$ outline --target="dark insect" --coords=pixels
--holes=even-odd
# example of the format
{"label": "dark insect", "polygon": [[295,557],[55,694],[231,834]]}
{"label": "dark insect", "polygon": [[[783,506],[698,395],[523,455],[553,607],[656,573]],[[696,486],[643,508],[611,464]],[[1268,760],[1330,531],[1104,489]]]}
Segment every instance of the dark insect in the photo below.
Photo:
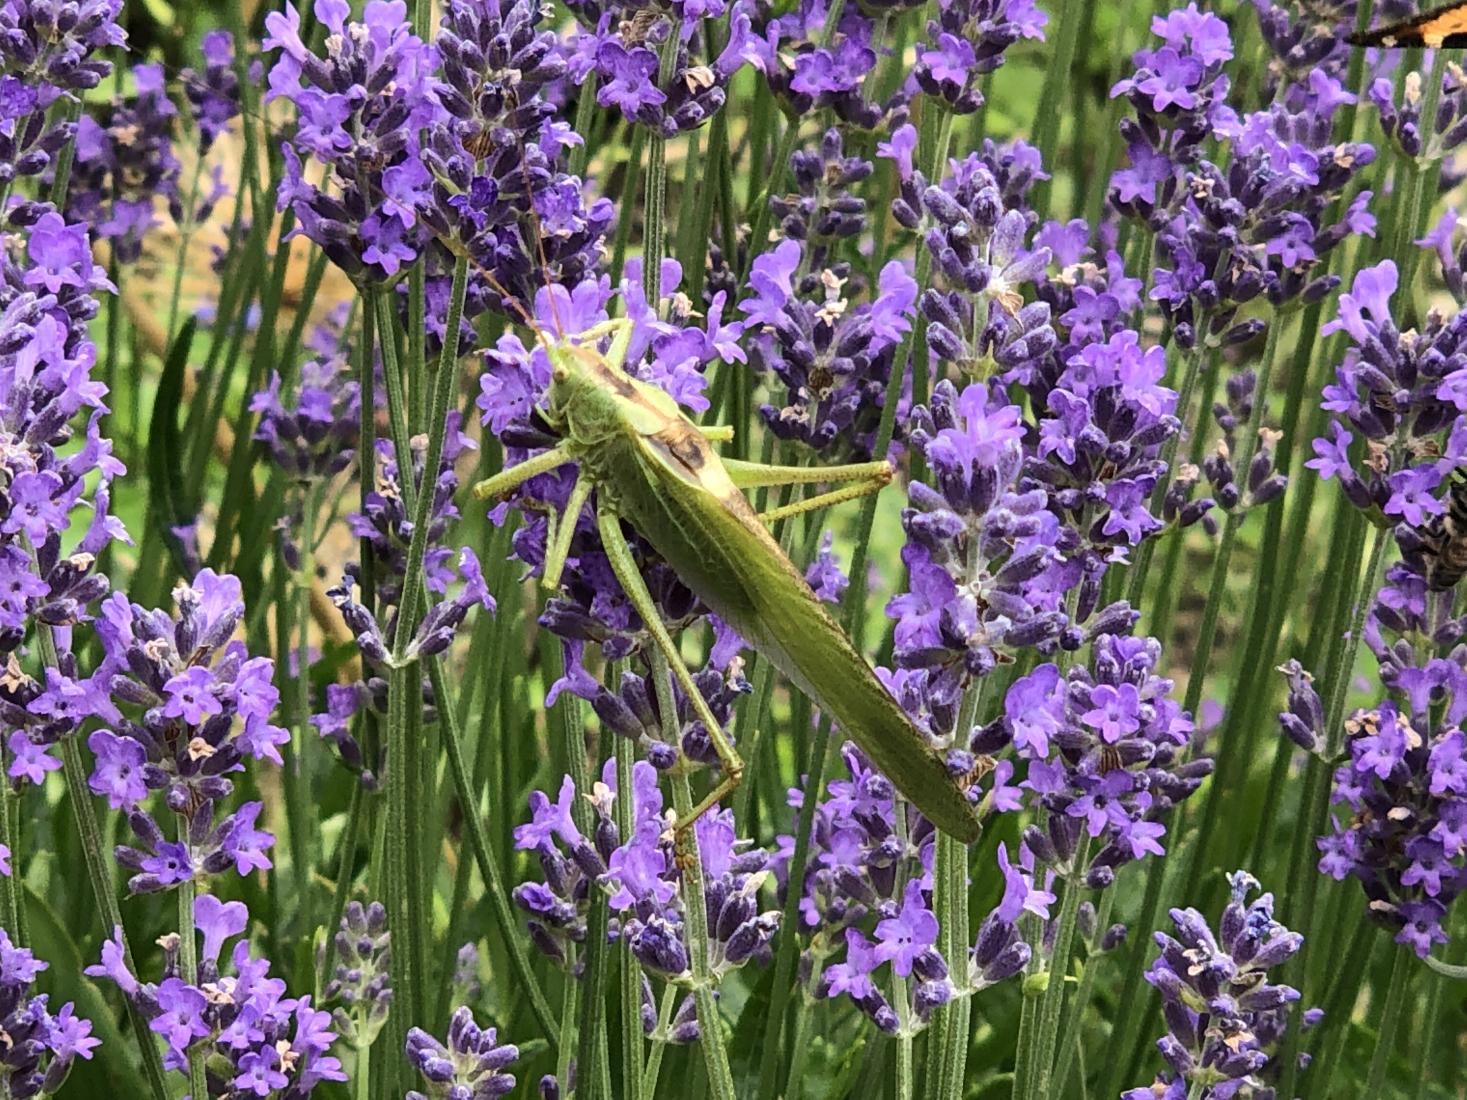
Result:
{"label": "dark insect", "polygon": [[1448,493],[1448,507],[1444,514],[1431,517],[1417,532],[1421,545],[1420,552],[1425,565],[1425,575],[1430,591],[1445,591],[1455,587],[1467,572],[1467,476],[1459,471],[1452,481]]}
{"label": "dark insect", "polygon": [[1099,773],[1103,776],[1112,771],[1119,770],[1124,767],[1124,760],[1120,750],[1116,745],[1104,744],[1099,748]]}
{"label": "dark insect", "polygon": [[1459,2],[1442,6],[1405,21],[1347,37],[1347,41],[1352,45],[1397,48],[1421,47],[1434,49],[1467,47],[1467,2]]}

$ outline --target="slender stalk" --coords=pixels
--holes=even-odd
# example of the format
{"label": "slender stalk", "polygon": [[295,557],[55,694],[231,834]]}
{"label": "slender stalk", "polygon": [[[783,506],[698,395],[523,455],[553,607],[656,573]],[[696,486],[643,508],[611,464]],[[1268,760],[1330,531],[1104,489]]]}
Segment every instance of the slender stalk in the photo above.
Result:
{"label": "slender stalk", "polygon": [[[643,1044],[641,1017],[642,994],[640,966],[623,939],[620,952],[619,985],[621,1016],[621,1100],[642,1100]],[[634,825],[633,784],[633,754],[629,745],[616,756],[617,788],[620,795],[615,802],[619,835],[625,840],[631,837]]]}
{"label": "slender stalk", "polygon": [[1077,1055],[1083,1058],[1083,1028],[1084,1016],[1088,1008],[1102,956],[1097,948],[1109,925],[1116,890],[1107,888],[1103,893],[1096,915],[1094,940],[1088,944],[1083,974],[1078,988],[1067,1010],[1064,1023],[1059,1030],[1064,1045],[1058,1051],[1053,1084],[1054,1091],[1060,1095],[1068,1095],[1070,1069],[1073,1060]]}
{"label": "slender stalk", "polygon": [[[690,826],[678,832],[676,843],[681,848],[682,891],[687,947],[705,1065],[714,1100],[737,1100],[726,1048],[716,995],[717,978],[711,971],[703,870],[696,829]],[[658,708],[669,743],[676,743],[676,710],[667,655],[654,645],[650,650],[650,664]],[[680,771],[672,779],[674,806],[680,821],[686,821],[695,804],[687,771]]]}
{"label": "slender stalk", "polygon": [[[1062,119],[1071,113],[1061,109],[1061,99],[1082,84],[1069,78],[1074,62],[1083,13],[1081,9],[1091,6],[1080,0],[1060,0],[1057,20],[1058,34],[1054,53],[1048,64],[1048,79],[1044,80],[1033,123],[1034,144],[1039,151],[1044,165],[1054,167],[1063,163],[1058,150]],[[1049,210],[1052,181],[1039,181],[1035,188],[1035,209]],[[1076,133],[1077,142],[1082,135]]]}
{"label": "slender stalk", "polygon": [[[661,296],[661,263],[666,253],[666,138],[658,131],[651,131],[648,138],[644,209],[643,287],[649,305],[656,313]],[[667,87],[674,77],[680,36],[674,33],[669,35],[660,48],[658,86]]]}
{"label": "slender stalk", "polygon": [[[69,180],[75,153],[75,141],[71,140],[64,143],[56,155],[53,177],[49,198],[58,210],[65,210],[69,186]],[[79,99],[67,99],[60,112],[62,122],[75,123],[80,116],[82,105]]]}
{"label": "slender stalk", "polygon": [[[317,821],[305,761],[306,747],[311,738],[311,665],[309,653],[310,599],[314,577],[315,514],[320,502],[316,491],[304,494],[299,551],[300,560],[296,578],[295,625],[297,629],[297,670],[294,678],[296,719],[293,724],[290,751],[283,774],[286,795],[290,844],[302,933],[309,937],[314,931],[311,878],[311,854],[317,850]],[[329,938],[335,929],[327,928]]]}
{"label": "slender stalk", "polygon": [[324,930],[325,934],[321,964],[317,971],[315,988],[318,1004],[325,986],[332,978],[336,951],[335,937],[351,892],[351,882],[356,853],[366,816],[366,800],[360,780],[353,776],[346,821],[337,844],[334,887],[331,908]]}
{"label": "slender stalk", "polygon": [[[789,932],[799,927],[799,906],[809,854],[815,807],[823,787],[830,746],[830,721],[821,720],[810,756],[810,767],[803,786],[804,798],[797,820],[794,849],[791,860],[781,927]],[[783,1050],[781,1042],[790,997],[793,986],[798,947],[795,934],[779,936],[772,996],[765,1025],[763,1049],[771,1053]],[[772,1055],[763,1059],[757,1096],[765,1100],[772,1100],[779,1095],[781,1058]]]}
{"label": "slender stalk", "polygon": [[[968,882],[968,847],[961,842],[940,832],[936,841],[934,880],[934,905],[939,923],[942,951],[948,962],[955,993],[951,1001],[941,1009],[936,1030],[934,1066],[943,1095],[961,1095],[966,1068],[971,1016],[971,998],[968,986],[968,950],[971,937]],[[960,708],[956,727],[958,740],[962,742],[976,723],[986,683],[986,679],[979,679],[967,686]]]}
{"label": "slender stalk", "polygon": [[[178,885],[177,902],[180,943],[180,967],[183,980],[190,986],[198,986],[198,959],[194,913],[196,894],[196,880],[191,876]],[[191,1097],[207,1097],[204,1060],[205,1056],[204,1044],[196,1041],[189,1047],[187,1058]],[[188,817],[180,815],[178,821],[181,841],[191,848],[188,838]]]}
{"label": "slender stalk", "polygon": [[427,663],[435,698],[441,701],[440,717],[445,724],[442,741],[455,793],[462,809],[472,851],[491,903],[491,910],[508,953],[513,971],[547,1040],[555,1046],[558,1024],[532,967],[509,901],[502,872],[489,844],[483,821],[479,815],[476,788],[471,787],[463,756],[456,709],[452,705],[452,693],[440,658],[434,658]]}
{"label": "slender stalk", "polygon": [[196,225],[194,213],[198,208],[198,197],[204,161],[204,157],[197,157],[192,174],[184,222],[179,235],[179,243],[175,253],[175,269],[173,274],[165,336],[165,347],[171,346],[176,329],[182,280],[185,267],[188,247]]}
{"label": "slender stalk", "polygon": [[1090,841],[1088,835],[1083,837],[1071,862],[1071,871],[1066,878],[1054,947],[1049,966],[1049,978],[1040,1001],[1032,1065],[1029,1073],[1016,1075],[1020,1081],[1028,1080],[1032,1083],[1024,1094],[1036,1100],[1046,1100],[1050,1095],[1050,1083],[1054,1067],[1054,1054],[1066,989],[1066,980],[1077,922],[1076,918],[1080,902],[1086,888],[1082,876],[1088,860]]}
{"label": "slender stalk", "polygon": [[[414,633],[423,586],[423,568],[438,470],[442,458],[446,417],[457,376],[459,329],[467,278],[467,261],[460,257],[455,265],[444,339],[434,380],[421,491],[415,486],[403,387],[393,339],[394,320],[387,297],[379,289],[371,292],[379,326],[388,394],[388,409],[404,507],[414,519],[393,638],[388,703],[384,894],[394,941],[392,972],[394,1007],[385,1030],[391,1050],[401,1050],[409,1026],[426,1020],[427,942],[431,931],[427,924],[427,884],[423,866],[423,803],[419,789],[422,770],[421,705],[421,670],[406,655]],[[414,364],[414,373],[421,377],[423,364]]]}
{"label": "slender stalk", "polygon": [[660,1004],[658,1022],[653,1035],[650,1053],[640,1086],[642,1096],[655,1096],[659,1077],[662,1059],[668,1043],[668,1034],[676,999],[677,987],[668,982],[664,989]]}
{"label": "slender stalk", "polygon": [[[1358,990],[1361,975],[1368,972],[1372,947],[1382,939],[1371,922],[1361,919],[1356,921],[1350,944],[1321,1004],[1324,1014],[1317,1028],[1319,1035],[1315,1038],[1321,1051],[1333,1050],[1324,1043],[1334,1032],[1338,1045],[1349,1035],[1348,1004]],[[1336,1053],[1313,1060],[1311,1072],[1305,1078],[1306,1096],[1330,1097],[1332,1080],[1341,1060]]]}
{"label": "slender stalk", "polygon": [[357,1048],[357,1055],[352,1078],[352,1090],[353,1100],[369,1100],[371,1079],[370,1068],[371,1047],[365,1045]]}
{"label": "slender stalk", "polygon": [[1380,1011],[1377,1040],[1365,1088],[1362,1095],[1370,1097],[1385,1096],[1384,1086],[1411,975],[1416,964],[1408,948],[1396,947],[1387,992]]}
{"label": "slender stalk", "polygon": [[22,935],[21,912],[21,844],[14,825],[18,825],[18,819],[12,819],[12,808],[20,799],[8,776],[7,749],[0,743],[0,843],[9,855],[12,862],[12,874],[0,876],[0,926],[7,930],[17,947],[26,947],[26,938]]}
{"label": "slender stalk", "polygon": [[576,1043],[576,1028],[578,1020],[578,1000],[580,984],[574,977],[577,961],[575,944],[569,944],[566,949],[566,971],[564,977],[558,1044],[557,1077],[565,1091],[569,1091]]}

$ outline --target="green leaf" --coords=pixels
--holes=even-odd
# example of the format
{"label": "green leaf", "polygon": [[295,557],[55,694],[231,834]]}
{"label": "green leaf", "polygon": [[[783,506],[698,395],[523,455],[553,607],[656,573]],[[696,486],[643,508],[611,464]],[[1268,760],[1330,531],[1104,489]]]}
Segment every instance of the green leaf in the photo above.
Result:
{"label": "green leaf", "polygon": [[81,952],[47,901],[28,888],[25,897],[32,951],[49,965],[37,982],[50,996],[52,1010],[69,1001],[74,1002],[77,1014],[92,1021],[93,1035],[102,1041],[92,1060],[75,1059],[65,1089],[66,1096],[106,1096],[111,1100],[148,1100],[141,1065],[134,1046],[123,1036],[110,1005],[92,980],[84,976]]}
{"label": "green leaf", "polygon": [[157,389],[151,414],[147,447],[147,461],[150,508],[158,528],[157,537],[162,537],[179,574],[187,572],[182,544],[172,529],[192,522],[197,510],[190,505],[185,484],[186,467],[178,423],[178,410],[182,404],[183,384],[196,325],[195,318],[189,318],[181,327],[170,348]]}

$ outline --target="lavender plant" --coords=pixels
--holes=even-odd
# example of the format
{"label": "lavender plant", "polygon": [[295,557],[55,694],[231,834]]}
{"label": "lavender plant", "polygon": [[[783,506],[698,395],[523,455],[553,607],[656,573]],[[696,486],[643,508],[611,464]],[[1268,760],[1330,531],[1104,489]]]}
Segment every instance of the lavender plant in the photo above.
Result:
{"label": "lavender plant", "polygon": [[1459,338],[1467,246],[1459,221],[1466,87],[1450,35],[1350,36],[1414,16],[1411,0],[1100,5],[1066,0],[752,0],[229,3],[0,0],[0,1077],[0,1097],[117,1095],[120,1100],[450,1100],[530,1094],[548,1098],[1282,1097],[1457,1096],[1467,815],[1462,577],[1467,571],[1467,373]]}

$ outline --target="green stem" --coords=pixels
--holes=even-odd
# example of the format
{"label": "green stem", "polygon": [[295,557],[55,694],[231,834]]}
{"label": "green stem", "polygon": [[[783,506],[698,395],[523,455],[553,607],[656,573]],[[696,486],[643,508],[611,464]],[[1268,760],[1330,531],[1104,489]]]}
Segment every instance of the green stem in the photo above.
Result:
{"label": "green stem", "polygon": [[[968,948],[971,934],[969,912],[968,872],[968,849],[963,843],[943,833],[939,833],[936,842],[934,874],[934,907],[939,922],[941,950],[948,962],[955,991],[953,999],[941,1009],[936,1031],[934,1067],[943,1095],[961,1095],[966,1068],[971,1014],[971,998],[968,986]],[[956,726],[958,741],[963,744],[975,725],[987,681],[978,678],[967,686],[961,703]]]}
{"label": "green stem", "polygon": [[1115,890],[1109,889],[1104,891],[1096,913],[1094,940],[1087,945],[1087,953],[1079,987],[1066,1013],[1064,1024],[1059,1031],[1063,1044],[1058,1053],[1053,1085],[1059,1095],[1068,1095],[1070,1068],[1075,1055],[1082,1055],[1084,1016],[1088,1008],[1102,956],[1098,950],[1101,939],[1108,930]]}
{"label": "green stem", "polygon": [[197,203],[204,161],[204,157],[197,157],[193,171],[184,222],[179,235],[179,242],[175,256],[175,265],[169,302],[169,310],[165,331],[165,347],[171,347],[173,341],[178,314],[182,279],[186,264],[187,251],[195,226],[194,213],[197,209]]}
{"label": "green stem", "polygon": [[[809,771],[803,784],[804,797],[797,820],[794,849],[791,859],[786,900],[780,926],[788,932],[799,927],[799,903],[803,893],[803,883],[809,856],[815,806],[822,792],[830,745],[830,721],[822,718],[811,753]],[[780,945],[776,957],[773,991],[765,1024],[763,1049],[771,1054],[762,1060],[757,1096],[764,1100],[772,1100],[779,1095],[781,1058],[773,1053],[783,1050],[781,1043],[790,996],[794,985],[798,946],[795,934],[779,936]]]}
{"label": "green stem", "polygon": [[1026,1073],[1018,1074],[1017,1080],[1032,1082],[1024,1094],[1036,1100],[1045,1100],[1049,1097],[1060,1018],[1065,998],[1066,980],[1077,922],[1077,913],[1085,888],[1083,877],[1090,849],[1090,838],[1085,835],[1071,859],[1071,869],[1066,878],[1053,952],[1050,959],[1048,980],[1040,1001],[1032,1064]]}
{"label": "green stem", "polygon": [[[1346,1000],[1353,1000],[1358,991],[1361,975],[1368,972],[1371,949],[1380,939],[1374,926],[1366,919],[1357,919],[1349,946],[1321,1004],[1324,1014],[1317,1028],[1320,1033],[1314,1038],[1321,1052],[1333,1050],[1324,1043],[1334,1033],[1337,1037],[1336,1042],[1341,1045],[1350,1032]],[[1333,1076],[1341,1060],[1337,1054],[1317,1058],[1311,1063],[1313,1070],[1306,1078],[1306,1096],[1330,1097]]]}
{"label": "green stem", "polygon": [[598,74],[591,71],[577,92],[577,104],[573,130],[584,140],[572,150],[569,170],[571,175],[584,178],[590,157],[591,144],[589,130],[595,117]]}
{"label": "green stem", "polygon": [[440,658],[435,657],[427,663],[435,698],[440,701],[440,719],[444,724],[442,740],[456,797],[460,803],[473,854],[485,886],[500,935],[508,952],[512,969],[547,1040],[554,1046],[557,1041],[558,1023],[532,967],[506,891],[503,876],[489,843],[483,820],[479,815],[477,789],[471,786],[462,751],[461,734],[449,684]]}
{"label": "green stem", "polygon": [[[179,884],[177,896],[181,977],[188,985],[198,987],[198,960],[194,912],[196,893],[196,880],[192,875]],[[191,1096],[204,1098],[208,1095],[205,1074],[205,1045],[197,1040],[189,1047],[187,1057]],[[178,817],[179,839],[191,850],[188,834],[189,823],[186,814]]]}
{"label": "green stem", "polygon": [[[621,1013],[621,1080],[622,1100],[642,1100],[643,1040],[641,1017],[642,994],[640,966],[623,938],[619,966]],[[633,780],[633,753],[630,745],[624,745],[616,758],[617,788],[622,794],[616,801],[616,814],[619,835],[625,840],[631,837],[634,829]]]}
{"label": "green stem", "polygon": [[[1059,30],[1054,53],[1047,70],[1048,78],[1044,80],[1033,123],[1034,143],[1041,155],[1042,163],[1052,169],[1062,163],[1058,151],[1062,119],[1071,113],[1061,110],[1062,97],[1084,83],[1071,79],[1082,18],[1081,8],[1091,6],[1078,0],[1061,0],[1056,24]],[[1048,210],[1051,181],[1039,181],[1035,188],[1034,209]],[[1077,143],[1081,135],[1076,133]]]}
{"label": "green stem", "polygon": [[369,1100],[371,1089],[370,1058],[371,1046],[363,1045],[356,1050],[356,1062],[353,1070],[352,1085],[353,1100]]}
{"label": "green stem", "polygon": [[1381,1097],[1386,1095],[1384,1088],[1390,1059],[1394,1046],[1411,974],[1416,964],[1409,949],[1396,947],[1387,992],[1381,1007],[1376,1044],[1363,1096]]}
{"label": "green stem", "polygon": [[[714,1100],[737,1100],[725,1043],[723,1025],[715,994],[717,979],[711,969],[703,870],[696,829],[690,825],[678,833],[676,843],[681,849],[682,882],[681,887],[691,978],[700,1029],[700,1044]],[[657,705],[669,743],[676,743],[676,710],[667,655],[652,645],[649,656]],[[672,779],[674,807],[680,821],[687,821],[695,804],[687,771],[681,769]]]}
{"label": "green stem", "polygon": [[[293,726],[289,757],[286,761],[283,777],[286,795],[290,843],[302,934],[309,937],[315,930],[312,900],[311,855],[318,847],[316,820],[305,759],[311,732],[311,669],[309,653],[310,597],[314,576],[315,512],[319,505],[317,492],[305,493],[298,551],[300,559],[296,580],[297,673],[294,679],[296,691],[296,721]],[[327,928],[328,939],[334,935],[334,929]]]}
{"label": "green stem", "polygon": [[12,809],[20,799],[9,778],[6,760],[8,750],[0,743],[0,845],[9,855],[12,865],[11,875],[0,875],[0,926],[7,930],[17,947],[26,947],[26,938],[22,933],[21,911],[22,877],[20,840],[14,825],[19,826],[18,818],[12,818]]}
{"label": "green stem", "polygon": [[[66,142],[57,153],[50,195],[50,200],[60,211],[65,209],[68,194],[70,173],[73,165],[75,140]],[[80,116],[82,106],[79,100],[68,99],[60,112],[62,121],[75,123]]]}
{"label": "green stem", "polygon": [[[654,314],[658,312],[661,295],[661,263],[666,253],[666,139],[660,131],[650,131],[648,142],[644,209],[643,287],[647,302]],[[658,85],[665,88],[670,84],[674,76],[680,36],[672,32],[662,44],[659,63]]]}
{"label": "green stem", "polygon": [[676,1001],[677,987],[669,982],[664,989],[660,1004],[658,1022],[653,1035],[650,1052],[640,1086],[642,1095],[650,1097],[656,1095],[662,1060],[668,1043],[668,1033]]}
{"label": "green stem", "polygon": [[346,821],[337,845],[334,886],[330,913],[325,928],[322,961],[316,976],[316,992],[318,1004],[325,986],[332,979],[336,950],[335,938],[351,893],[351,884],[356,853],[366,814],[365,808],[366,798],[359,778],[353,775]]}

